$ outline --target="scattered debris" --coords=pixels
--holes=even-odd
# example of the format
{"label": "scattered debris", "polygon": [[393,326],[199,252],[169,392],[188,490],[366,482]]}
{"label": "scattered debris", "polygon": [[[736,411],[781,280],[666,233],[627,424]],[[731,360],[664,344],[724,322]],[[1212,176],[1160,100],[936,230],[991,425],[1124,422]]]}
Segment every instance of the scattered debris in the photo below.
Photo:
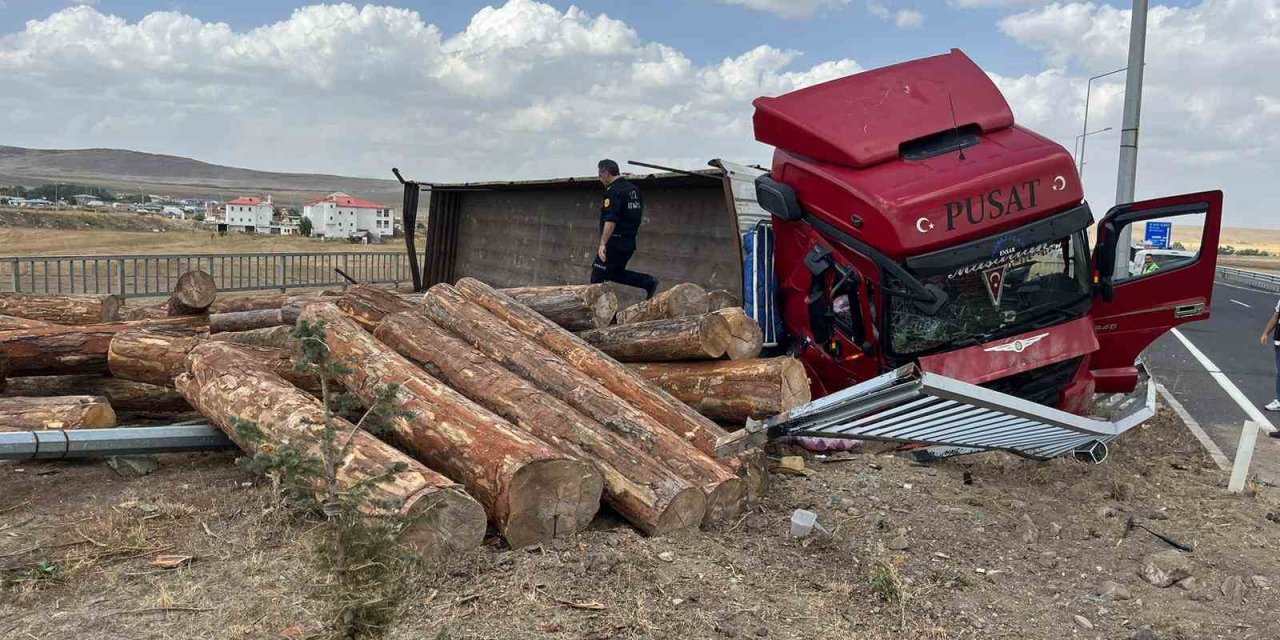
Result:
{"label": "scattered debris", "polygon": [[1179,581],[1192,575],[1192,568],[1189,559],[1183,554],[1176,550],[1168,550],[1148,556],[1139,571],[1139,576],[1154,587],[1167,588]]}
{"label": "scattered debris", "polygon": [[658,559],[664,562],[670,563],[675,561],[675,553],[668,551],[663,551],[665,552],[660,552],[657,556]]}
{"label": "scattered debris", "polygon": [[151,474],[160,467],[160,459],[155,456],[114,456],[107,459],[106,464],[121,477],[140,477]]}
{"label": "scattered debris", "polygon": [[1081,615],[1076,614],[1072,617],[1077,625],[1087,630],[1092,630],[1094,627],[1093,623],[1088,619]]}
{"label": "scattered debris", "polygon": [[1220,591],[1230,604],[1237,605],[1242,604],[1245,588],[1244,583],[1240,576],[1233,575],[1226,578],[1220,585]]}
{"label": "scattered debris", "polygon": [[184,555],[158,555],[150,564],[151,566],[162,569],[175,569],[189,564],[194,560],[194,556]]}
{"label": "scattered debris", "polygon": [[1101,583],[1096,591],[1097,595],[1113,600],[1130,600],[1132,597],[1131,593],[1127,587],[1114,581],[1108,580]]}
{"label": "scattered debris", "polygon": [[909,544],[906,535],[900,534],[892,538],[886,545],[888,549],[896,551],[904,551],[909,548]]}

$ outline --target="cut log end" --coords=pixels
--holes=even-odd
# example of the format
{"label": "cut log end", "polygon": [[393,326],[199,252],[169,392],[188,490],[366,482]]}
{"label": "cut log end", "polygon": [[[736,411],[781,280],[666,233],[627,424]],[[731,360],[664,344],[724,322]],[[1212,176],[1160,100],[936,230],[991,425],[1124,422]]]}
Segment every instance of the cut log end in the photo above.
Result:
{"label": "cut log end", "polygon": [[786,411],[805,404],[811,401],[812,397],[810,382],[803,365],[799,360],[788,358],[784,362],[781,369],[781,411]]}
{"label": "cut log end", "polygon": [[217,291],[216,283],[211,275],[202,271],[188,271],[180,276],[171,295],[168,305],[169,314],[175,316],[198,315],[206,312],[216,299]]}
{"label": "cut log end", "polygon": [[715,290],[708,293],[709,307],[709,311],[717,311],[722,309],[740,306],[737,296],[726,290]]}
{"label": "cut log end", "polygon": [[707,509],[707,496],[700,488],[691,487],[681,491],[673,497],[664,510],[653,528],[644,532],[651,536],[660,536],[679,531],[698,528],[704,519]]}
{"label": "cut log end", "polygon": [[510,516],[505,524],[504,536],[512,548],[517,548],[551,539],[571,536],[585,529],[598,511],[604,484],[600,475],[590,464],[568,459],[549,459],[527,464],[516,473],[508,490],[509,510]]}
{"label": "cut log end", "polygon": [[717,311],[714,314],[726,320],[729,336],[725,352],[731,360],[742,360],[756,358],[763,349],[763,333],[758,323],[744,312],[743,308],[734,307]]}
{"label": "cut log end", "polygon": [[748,492],[746,482],[739,478],[736,477],[722,480],[715,484],[707,487],[706,508],[702,523],[702,529],[714,529],[733,524],[735,518],[742,513]]}
{"label": "cut log end", "polygon": [[439,557],[476,548],[482,544],[486,528],[486,518],[483,507],[476,501],[456,487],[445,487],[419,493],[408,501],[403,510],[411,526],[403,532],[402,542],[426,556]]}

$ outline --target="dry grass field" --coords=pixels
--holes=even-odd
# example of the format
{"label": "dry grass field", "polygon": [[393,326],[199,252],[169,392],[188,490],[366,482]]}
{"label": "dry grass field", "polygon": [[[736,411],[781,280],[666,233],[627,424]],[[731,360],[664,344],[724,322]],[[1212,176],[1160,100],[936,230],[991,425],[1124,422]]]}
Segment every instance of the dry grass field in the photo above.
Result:
{"label": "dry grass field", "polygon": [[300,237],[235,234],[220,236],[194,222],[173,221],[155,216],[144,216],[131,213],[70,211],[63,212],[16,209],[0,209],[0,255],[83,255],[176,253],[181,254],[284,252],[404,251],[403,240],[394,239],[383,245],[362,245]]}

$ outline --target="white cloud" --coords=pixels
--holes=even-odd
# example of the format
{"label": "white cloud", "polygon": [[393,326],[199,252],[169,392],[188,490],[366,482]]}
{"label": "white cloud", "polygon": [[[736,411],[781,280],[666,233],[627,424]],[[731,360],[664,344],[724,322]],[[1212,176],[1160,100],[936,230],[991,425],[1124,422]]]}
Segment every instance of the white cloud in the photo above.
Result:
{"label": "white cloud", "polygon": [[904,10],[898,11],[895,17],[895,23],[898,28],[909,29],[919,28],[923,26],[925,19],[925,15],[921,12],[914,10]]}
{"label": "white cloud", "polygon": [[947,4],[961,8],[1023,8],[1037,6],[1043,6],[1055,0],[947,0]]}
{"label": "white cloud", "polygon": [[[1152,5],[1149,13],[1140,143],[1138,193],[1141,198],[1221,187],[1227,193],[1228,221],[1277,226],[1270,195],[1280,155],[1280,75],[1266,72],[1280,59],[1280,2],[1276,0],[1204,0],[1201,4],[1184,8]],[[1018,42],[1042,54],[1049,70],[1017,78],[996,78],[1022,123],[1053,137],[1070,149],[1082,126],[1086,77],[1125,66],[1127,59],[1130,11],[1092,3],[1055,4],[1003,18],[999,28]],[[1125,77],[1123,73],[1093,82],[1089,113],[1090,130],[1112,126],[1114,131],[1089,137],[1085,180],[1096,209],[1112,203]]]}
{"label": "white cloud", "polygon": [[899,29],[913,29],[923,27],[926,15],[917,10],[903,9],[895,11],[883,3],[876,0],[868,0],[867,5],[868,12],[873,16],[882,20],[888,21],[892,20]]}
{"label": "white cloud", "polygon": [[715,0],[720,3],[742,6],[750,9],[772,13],[785,18],[796,19],[809,17],[821,9],[837,9],[849,3],[849,0]]}
{"label": "white cloud", "polygon": [[[174,12],[155,12],[133,23],[86,6],[66,9],[0,39],[0,74],[7,88],[0,96],[0,126],[6,144],[49,147],[121,147],[192,156],[215,162],[255,168],[382,176],[398,165],[424,181],[590,174],[595,160],[604,155],[696,167],[713,157],[767,162],[768,149],[752,140],[750,101],[759,95],[775,95],[860,70],[852,60],[822,61],[804,65],[798,52],[761,46],[710,64],[696,64],[679,50],[643,38],[624,22],[572,8],[564,11],[530,0],[514,0],[478,11],[463,31],[449,36],[411,10],[376,6],[326,5],[301,8],[286,20],[245,31]],[[76,83],[53,82],[75,68]]]}

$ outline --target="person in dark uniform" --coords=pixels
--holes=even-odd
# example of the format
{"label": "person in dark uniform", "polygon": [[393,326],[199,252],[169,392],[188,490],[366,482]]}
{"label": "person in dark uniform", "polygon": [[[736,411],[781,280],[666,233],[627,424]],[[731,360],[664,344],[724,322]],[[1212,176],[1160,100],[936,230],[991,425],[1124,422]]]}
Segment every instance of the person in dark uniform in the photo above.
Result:
{"label": "person in dark uniform", "polygon": [[598,177],[606,187],[600,218],[600,240],[597,254],[592,266],[590,283],[609,281],[645,290],[647,298],[652,298],[659,282],[652,275],[626,270],[626,266],[636,250],[636,237],[643,218],[644,209],[643,198],[638,188],[625,178],[620,177],[620,166],[613,160],[605,159],[598,163]]}

